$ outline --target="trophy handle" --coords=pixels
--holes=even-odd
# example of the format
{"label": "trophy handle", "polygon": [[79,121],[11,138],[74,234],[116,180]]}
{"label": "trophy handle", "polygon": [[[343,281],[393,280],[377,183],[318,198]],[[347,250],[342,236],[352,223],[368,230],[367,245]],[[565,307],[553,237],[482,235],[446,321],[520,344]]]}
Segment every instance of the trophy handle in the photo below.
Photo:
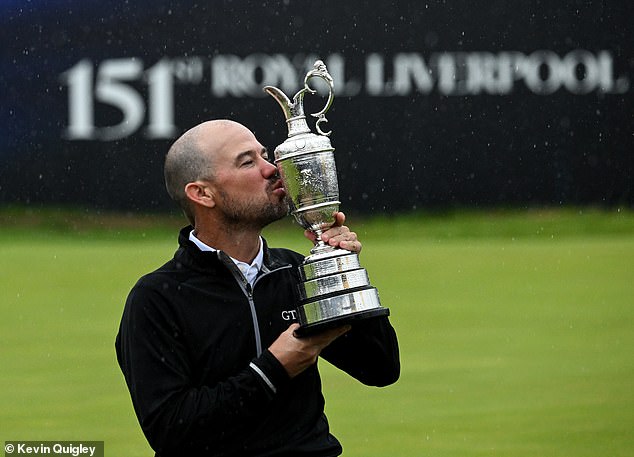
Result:
{"label": "trophy handle", "polygon": [[311,116],[317,118],[316,125],[316,129],[319,134],[326,136],[330,135],[332,131],[325,132],[322,130],[320,124],[328,121],[324,114],[330,109],[334,99],[334,81],[327,69],[325,64],[321,60],[317,60],[314,64],[313,69],[306,74],[304,81],[304,88],[301,92],[308,92],[314,95],[317,91],[309,86],[310,79],[317,77],[322,79],[327,83],[329,91],[328,98],[326,104],[322,110],[316,113],[312,113]]}
{"label": "trophy handle", "polygon": [[334,99],[334,82],[325,65],[322,60],[318,60],[313,64],[313,69],[306,74],[304,81],[304,87],[295,94],[292,101],[278,88],[271,86],[265,86],[264,90],[276,100],[283,110],[288,126],[288,137],[311,132],[305,120],[303,100],[306,93],[312,94],[316,94],[317,90],[310,87],[309,82],[311,79],[316,77],[323,80],[327,83],[329,91],[328,98],[326,104],[322,110],[310,115],[317,118],[316,125],[316,129],[319,134],[323,136],[329,136],[331,132],[324,132],[321,128],[321,124],[328,121],[324,115],[330,108]]}

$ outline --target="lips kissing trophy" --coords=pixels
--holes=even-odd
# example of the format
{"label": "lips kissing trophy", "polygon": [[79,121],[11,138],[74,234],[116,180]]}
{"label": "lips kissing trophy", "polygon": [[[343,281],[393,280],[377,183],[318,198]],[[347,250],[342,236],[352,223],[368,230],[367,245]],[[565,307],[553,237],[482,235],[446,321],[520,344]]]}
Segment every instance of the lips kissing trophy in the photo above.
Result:
{"label": "lips kissing trophy", "polygon": [[[327,245],[321,239],[321,234],[335,223],[334,215],[339,209],[339,193],[333,147],[328,137],[331,132],[323,132],[320,125],[327,120],[325,115],[334,100],[334,82],[324,63],[318,60],[304,78],[304,87],[290,100],[280,89],[270,86],[264,88],[282,107],[288,128],[288,138],[274,150],[275,161],[289,199],[292,213],[299,224],[314,233],[316,238],[315,245],[299,267],[301,282],[299,286],[300,301],[298,312],[300,326],[297,331],[299,335],[312,333],[331,327],[350,323],[355,321],[389,314],[389,309],[381,306],[377,289],[371,286],[366,270],[360,267],[357,253]],[[329,91],[326,105],[319,113],[310,114],[317,119],[316,126],[317,134],[311,133],[306,120],[303,103],[305,94],[314,94],[318,91],[308,86],[312,78],[319,78],[326,82]]]}

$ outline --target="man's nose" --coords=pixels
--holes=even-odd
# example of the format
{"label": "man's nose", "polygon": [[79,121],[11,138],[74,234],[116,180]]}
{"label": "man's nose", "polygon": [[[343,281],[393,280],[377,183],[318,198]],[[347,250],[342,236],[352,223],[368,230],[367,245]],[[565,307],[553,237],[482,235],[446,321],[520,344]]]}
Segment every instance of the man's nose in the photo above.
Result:
{"label": "man's nose", "polygon": [[277,174],[278,171],[276,165],[268,161],[263,159],[262,162],[262,174],[265,178],[269,178]]}

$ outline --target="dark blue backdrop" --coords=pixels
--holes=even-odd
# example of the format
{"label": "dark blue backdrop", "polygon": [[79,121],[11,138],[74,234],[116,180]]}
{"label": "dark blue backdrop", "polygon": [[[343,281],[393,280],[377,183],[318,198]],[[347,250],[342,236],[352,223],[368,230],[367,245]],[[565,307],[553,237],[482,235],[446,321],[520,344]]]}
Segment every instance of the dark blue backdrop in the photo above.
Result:
{"label": "dark blue backdrop", "polygon": [[500,1],[375,1],[267,2],[232,1],[5,1],[0,7],[0,203],[64,203],[96,208],[152,210],[170,207],[162,182],[162,160],[172,140],[182,131],[208,118],[229,117],[245,123],[272,149],[286,137],[284,120],[277,104],[260,91],[265,83],[282,87],[290,95],[315,57],[324,59],[335,77],[337,94],[329,117],[336,154],[343,209],[371,212],[453,205],[509,205],[574,204],[633,205],[634,121],[631,81],[634,72],[633,3],[620,1],[528,1],[513,5]]}

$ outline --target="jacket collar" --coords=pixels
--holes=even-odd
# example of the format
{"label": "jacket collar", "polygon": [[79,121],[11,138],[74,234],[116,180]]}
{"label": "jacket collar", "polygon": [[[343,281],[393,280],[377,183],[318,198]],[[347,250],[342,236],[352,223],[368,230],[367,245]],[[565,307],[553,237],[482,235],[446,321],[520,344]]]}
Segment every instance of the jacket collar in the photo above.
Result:
{"label": "jacket collar", "polygon": [[[231,262],[230,258],[225,252],[220,250],[214,251],[202,251],[189,239],[189,235],[194,228],[190,225],[181,229],[178,237],[179,247],[174,256],[175,260],[188,267],[203,271],[215,270],[227,261]],[[282,267],[288,266],[289,262],[278,257],[268,246],[266,240],[262,237],[263,247],[263,268],[270,271]]]}

